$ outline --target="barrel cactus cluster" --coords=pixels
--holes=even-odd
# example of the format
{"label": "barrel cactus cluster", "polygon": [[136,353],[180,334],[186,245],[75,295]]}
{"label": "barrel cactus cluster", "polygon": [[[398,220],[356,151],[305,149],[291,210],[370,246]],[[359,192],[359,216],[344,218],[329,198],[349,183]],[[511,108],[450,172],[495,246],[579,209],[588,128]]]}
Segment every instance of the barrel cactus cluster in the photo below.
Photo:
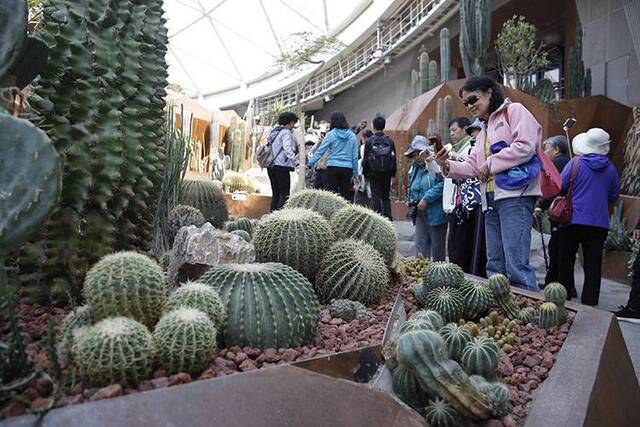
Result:
{"label": "barrel cactus cluster", "polygon": [[222,190],[211,181],[189,180],[183,180],[182,186],[180,203],[198,209],[204,217],[205,221],[210,223],[217,228],[222,228],[224,224],[228,219],[228,213],[224,198],[224,194]]}
{"label": "barrel cactus cluster", "polygon": [[348,205],[345,199],[338,195],[328,191],[316,189],[306,189],[292,195],[285,204],[285,208],[303,208],[310,209],[322,215],[325,219],[330,220],[333,214],[340,209],[344,208]]}
{"label": "barrel cactus cluster", "polygon": [[549,302],[554,303],[558,307],[559,315],[559,324],[566,322],[567,318],[567,314],[566,310],[565,305],[568,295],[566,288],[562,284],[555,282],[553,282],[546,285],[543,292],[545,302]]}
{"label": "barrel cactus cluster", "polygon": [[181,308],[189,308],[198,310],[204,312],[213,323],[214,327],[218,329],[222,329],[226,315],[224,304],[217,291],[212,287],[199,282],[187,282],[171,293],[167,301],[165,308],[167,312]]}
{"label": "barrel cactus cluster", "polygon": [[491,338],[495,341],[497,346],[506,353],[510,352],[516,342],[516,328],[517,320],[510,320],[506,318],[501,321],[497,311],[492,311],[489,315],[478,320],[477,323],[472,321],[461,323],[468,330],[472,337],[477,337],[482,336]]}
{"label": "barrel cactus cluster", "polygon": [[357,318],[367,317],[367,310],[365,306],[359,302],[346,299],[337,299],[332,301],[329,307],[329,313],[332,318],[337,318],[349,322]]}

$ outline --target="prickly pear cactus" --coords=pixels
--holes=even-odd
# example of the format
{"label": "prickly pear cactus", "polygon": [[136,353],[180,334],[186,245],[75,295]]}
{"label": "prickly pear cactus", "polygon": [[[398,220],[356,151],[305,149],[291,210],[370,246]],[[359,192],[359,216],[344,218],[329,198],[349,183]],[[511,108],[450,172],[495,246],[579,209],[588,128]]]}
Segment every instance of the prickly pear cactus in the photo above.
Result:
{"label": "prickly pear cactus", "polygon": [[419,302],[427,308],[438,312],[443,318],[445,322],[456,322],[462,317],[464,310],[464,304],[462,296],[456,288],[438,287],[426,293],[423,300]]}
{"label": "prickly pear cactus", "polygon": [[389,283],[389,274],[383,258],[372,246],[366,243],[352,239],[347,239],[335,243],[326,253],[321,262],[315,283],[315,288],[321,302],[327,302],[335,298],[345,298],[360,302],[367,305],[379,303],[382,296]]}
{"label": "prickly pear cactus", "polygon": [[[258,263],[254,264],[222,264],[211,269],[198,280],[218,290],[225,305],[227,315],[223,332],[225,345],[230,346],[269,348],[282,348],[302,346],[309,343],[313,339],[319,315],[319,303],[311,284],[304,276],[288,266],[278,263]],[[248,299],[246,295],[255,295]]]}
{"label": "prickly pear cactus", "polygon": [[489,287],[493,293],[494,299],[497,304],[507,317],[512,320],[517,318],[520,310],[518,306],[512,301],[509,281],[506,276],[499,274],[495,274],[489,278]]}
{"label": "prickly pear cactus", "polygon": [[440,287],[458,288],[466,283],[464,272],[458,265],[447,262],[431,262],[426,267],[423,274],[423,283],[428,291]]}
{"label": "prickly pear cactus", "polygon": [[539,326],[544,329],[547,329],[561,324],[561,315],[560,311],[558,307],[555,303],[551,302],[545,302],[540,306],[539,317]]}
{"label": "prickly pear cactus", "polygon": [[228,219],[228,213],[224,198],[224,192],[211,181],[188,180],[184,180],[182,186],[182,190],[180,203],[186,205],[196,208],[202,213],[206,221],[211,223],[215,228],[222,228],[224,224]]}
{"label": "prickly pear cactus", "polygon": [[490,378],[494,377],[499,361],[498,347],[493,339],[489,337],[479,336],[470,341],[465,347],[462,353],[461,361],[467,373],[480,375],[486,378]]}
{"label": "prickly pear cactus", "polygon": [[381,253],[387,265],[391,265],[394,260],[397,245],[396,238],[396,233],[392,223],[388,219],[377,213],[361,206],[354,205],[350,205],[335,212],[330,221],[336,237],[338,240],[351,238],[364,241],[372,246]]}
{"label": "prickly pear cactus", "polygon": [[477,281],[469,280],[464,283],[460,288],[464,301],[465,308],[464,311],[464,318],[468,320],[475,320],[487,314],[493,303],[493,294],[490,288],[485,284]]}
{"label": "prickly pear cactus", "polygon": [[225,309],[221,298],[216,290],[212,287],[199,282],[187,282],[171,293],[166,303],[165,310],[167,312],[180,308],[190,308],[199,310],[205,313],[213,323],[216,329],[222,329],[225,317]]}
{"label": "prickly pear cactus", "polygon": [[319,214],[307,209],[297,208],[276,211],[265,217],[255,229],[253,240],[256,252],[256,257],[259,262],[280,262],[292,267],[301,273],[311,281],[314,281],[319,268],[322,257],[327,251],[334,240],[334,235],[327,221]]}
{"label": "prickly pear cactus", "polygon": [[461,360],[462,354],[465,347],[472,339],[472,337],[467,329],[463,326],[453,323],[449,323],[441,328],[439,332],[443,338],[447,346],[449,357],[454,360],[459,361]]}
{"label": "prickly pear cactus", "polygon": [[185,226],[194,225],[197,227],[201,227],[206,222],[204,217],[198,209],[187,205],[177,205],[169,212],[167,220],[167,226],[171,243],[180,229]]}
{"label": "prickly pear cactus", "polygon": [[86,277],[83,290],[87,302],[91,307],[97,320],[115,316],[126,316],[141,322],[149,327],[153,327],[161,314],[160,309],[164,305],[166,297],[166,286],[164,274],[158,264],[153,260],[145,255],[133,252],[118,252],[104,257],[89,270]]}
{"label": "prickly pear cactus", "polygon": [[79,336],[77,342],[73,345],[74,360],[77,370],[88,383],[98,387],[116,383],[125,384],[134,386],[143,380],[148,379],[155,354],[155,348],[152,336],[145,326],[134,320],[123,317],[112,317],[103,320],[92,326]]}
{"label": "prickly pear cactus", "polygon": [[153,333],[153,337],[160,366],[169,374],[185,372],[195,375],[199,375],[206,365],[210,354],[216,347],[216,328],[206,313],[196,309],[182,307],[171,311],[162,316]]}
{"label": "prickly pear cactus", "polygon": [[429,424],[429,426],[436,427],[454,427],[459,425],[460,421],[460,416],[452,405],[445,400],[436,397],[435,399],[429,401],[429,403],[425,409],[425,418]]}
{"label": "prickly pear cactus", "polygon": [[330,220],[332,215],[341,208],[348,206],[348,204],[344,198],[332,192],[316,189],[306,189],[291,195],[285,205],[285,208],[304,208],[312,210],[322,215],[325,219]]}
{"label": "prickly pear cactus", "polygon": [[37,233],[40,227],[58,201],[61,189],[62,165],[59,157],[46,134],[26,120],[12,117],[0,110],[0,287],[6,286],[6,278],[4,270],[4,259],[10,251],[16,248],[27,239]]}

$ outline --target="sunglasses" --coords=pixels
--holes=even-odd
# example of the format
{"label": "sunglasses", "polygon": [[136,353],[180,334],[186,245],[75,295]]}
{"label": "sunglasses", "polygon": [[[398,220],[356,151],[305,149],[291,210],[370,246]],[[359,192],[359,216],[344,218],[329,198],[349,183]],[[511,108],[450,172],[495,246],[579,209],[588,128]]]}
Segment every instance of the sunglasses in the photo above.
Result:
{"label": "sunglasses", "polygon": [[473,105],[478,102],[479,98],[479,97],[475,95],[472,95],[467,98],[467,99],[462,101],[462,104],[466,107],[464,108],[471,106],[469,105]]}

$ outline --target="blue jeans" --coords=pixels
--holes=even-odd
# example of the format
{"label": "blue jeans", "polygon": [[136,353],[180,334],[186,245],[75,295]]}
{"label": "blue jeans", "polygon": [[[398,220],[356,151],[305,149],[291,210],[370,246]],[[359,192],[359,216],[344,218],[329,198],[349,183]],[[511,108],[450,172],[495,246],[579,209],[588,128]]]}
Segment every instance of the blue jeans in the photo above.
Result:
{"label": "blue jeans", "polygon": [[507,276],[512,285],[534,291],[539,291],[535,271],[529,262],[531,239],[531,231],[533,220],[533,213],[536,197],[531,196],[511,198],[493,201],[493,193],[487,193],[488,204],[494,208],[485,212],[485,229],[487,256],[487,277],[496,274],[503,274]]}
{"label": "blue jeans", "polygon": [[420,254],[434,261],[445,261],[445,251],[447,227],[447,223],[440,225],[430,225],[425,211],[418,211],[415,223],[415,238],[416,256]]}

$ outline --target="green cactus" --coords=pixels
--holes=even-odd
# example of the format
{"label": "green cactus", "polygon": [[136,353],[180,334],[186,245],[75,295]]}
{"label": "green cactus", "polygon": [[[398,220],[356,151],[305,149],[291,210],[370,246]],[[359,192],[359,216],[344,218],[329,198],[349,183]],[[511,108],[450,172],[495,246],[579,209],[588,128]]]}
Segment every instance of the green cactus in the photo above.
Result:
{"label": "green cactus", "polygon": [[399,330],[400,334],[414,330],[425,329],[437,332],[443,327],[444,321],[441,315],[437,311],[431,310],[418,310],[405,322],[401,326]]}
{"label": "green cactus", "polygon": [[334,240],[333,232],[327,221],[319,214],[307,209],[297,208],[276,211],[265,217],[256,228],[253,238],[256,253],[256,257],[259,262],[280,262],[292,267],[307,277],[310,281],[314,280],[319,268],[322,257],[327,251]]}
{"label": "green cactus", "polygon": [[346,299],[336,299],[331,301],[329,308],[329,312],[332,317],[341,319],[347,322],[349,322],[357,318],[367,314],[366,307],[359,302]]}
{"label": "green cactus", "polygon": [[199,375],[206,365],[210,354],[216,347],[216,328],[205,312],[192,308],[181,307],[163,315],[156,326],[153,334],[153,338],[160,366],[169,374],[185,372],[195,375]]}
{"label": "green cactus", "polygon": [[444,82],[450,80],[451,62],[450,34],[450,33],[447,27],[443,27],[440,32],[440,55],[441,81]]}
{"label": "green cactus", "polygon": [[436,103],[436,133],[442,138],[444,132],[446,132],[446,131],[443,126],[444,118],[444,112],[443,99],[439,97]]}
{"label": "green cactus", "polygon": [[240,218],[236,221],[238,229],[246,232],[250,235],[254,234],[253,233],[253,223],[249,219],[242,217],[244,218]]}
{"label": "green cactus", "polygon": [[71,366],[74,364],[73,357],[73,346],[74,344],[82,333],[86,332],[87,328],[93,324],[93,316],[91,309],[87,304],[76,308],[67,314],[62,323],[61,332],[58,349],[59,354],[66,358],[67,366]]}
{"label": "green cactus", "polygon": [[163,271],[167,271],[168,268],[171,260],[172,255],[173,257],[173,252],[172,250],[168,250],[162,254],[158,260],[158,264],[159,264]]}
{"label": "green cactus", "polygon": [[225,223],[224,228],[226,231],[231,232],[239,229],[237,221],[229,221]]}
{"label": "green cactus", "polygon": [[592,88],[592,75],[591,68],[587,68],[585,72],[584,85],[584,97],[591,96]]}
{"label": "green cactus", "polygon": [[544,329],[548,329],[555,326],[559,326],[561,323],[561,317],[562,315],[559,309],[558,305],[552,302],[545,302],[540,306],[539,317],[539,326]]}
{"label": "green cactus", "polygon": [[466,77],[477,76],[482,76],[484,72],[487,54],[491,39],[491,0],[462,0],[460,3],[460,27],[459,48]]}
{"label": "green cactus", "polygon": [[555,100],[555,94],[552,81],[546,78],[544,78],[538,82],[533,90],[533,94],[542,101],[548,103]]}
{"label": "green cactus", "polygon": [[86,277],[83,290],[87,302],[91,307],[97,320],[115,316],[127,316],[151,327],[156,323],[160,315],[160,308],[164,305],[166,296],[166,286],[164,274],[158,264],[147,256],[133,252],[118,252],[104,257],[90,269]]}
{"label": "green cactus", "polygon": [[13,117],[0,110],[0,183],[0,240],[0,288],[6,287],[7,282],[4,266],[5,257],[14,249],[37,232],[59,199],[62,175],[60,158],[45,133],[26,120]]}
{"label": "green cactus", "polygon": [[438,65],[437,61],[433,60],[431,60],[430,62],[429,60],[428,71],[428,79],[429,77],[428,84],[429,90],[433,89],[434,88],[438,85],[439,81],[438,70]]}
{"label": "green cactus", "polygon": [[450,95],[446,95],[443,100],[443,121],[441,125],[442,132],[441,139],[445,145],[451,143],[451,140],[449,132],[449,123],[453,117],[453,99]]}
{"label": "green cactus", "polygon": [[472,337],[467,329],[463,326],[453,323],[449,323],[441,328],[439,332],[447,346],[449,358],[457,361],[461,361],[462,353],[465,347],[472,339]]}
{"label": "green cactus", "polygon": [[335,298],[345,298],[360,302],[367,305],[379,303],[382,296],[389,283],[389,274],[383,258],[370,244],[353,239],[340,240],[328,249],[326,255],[322,258],[315,283],[315,288],[321,302],[327,302]]}
{"label": "green cactus", "polygon": [[215,228],[222,228],[224,223],[228,220],[228,213],[222,190],[210,181],[188,180],[184,180],[182,186],[182,190],[180,203],[186,205],[196,208],[202,213],[206,221],[211,223]]}
{"label": "green cactus", "polygon": [[26,0],[10,0],[3,3],[0,7],[0,22],[2,25],[2,33],[0,36],[0,81],[2,81],[8,76],[11,69],[18,61],[20,53],[27,40],[27,33],[28,11]]}
{"label": "green cactus", "polygon": [[306,189],[293,194],[288,200],[285,205],[285,209],[294,208],[304,208],[312,210],[322,215],[325,219],[330,220],[332,215],[341,208],[348,206],[347,201],[343,198],[335,193],[323,190],[313,189]]}
{"label": "green cactus", "polygon": [[242,129],[239,128],[234,130],[231,136],[232,137],[231,156],[231,168],[233,171],[240,172],[243,168],[243,163],[246,147],[245,134]]}
{"label": "green cactus", "polygon": [[412,68],[411,73],[411,98],[413,98],[417,97],[420,93],[420,84],[418,71]]}
{"label": "green cactus", "polygon": [[238,236],[248,242],[251,242],[251,235],[247,232],[244,230],[238,229],[230,232],[230,233]]}
{"label": "green cactus", "polygon": [[489,419],[492,415],[492,402],[487,396],[483,395],[471,381],[458,363],[448,358],[446,345],[442,337],[436,332],[425,330],[404,333],[398,338],[397,347],[397,356],[398,364],[408,369],[416,378],[421,388],[430,394],[439,396],[445,399],[463,416],[475,419]]}
{"label": "green cactus", "polygon": [[283,348],[300,346],[310,343],[314,336],[320,308],[311,284],[304,276],[288,266],[278,263],[224,264],[214,267],[202,276],[199,281],[217,289],[225,305],[227,315],[223,332],[225,345],[230,346],[269,348]]}
{"label": "green cactus", "polygon": [[213,323],[214,327],[219,330],[223,328],[225,316],[225,309],[221,298],[216,290],[212,287],[199,282],[187,282],[170,294],[165,307],[165,313],[180,308],[192,308],[204,312]]}
{"label": "green cactus", "polygon": [[422,45],[420,49],[419,60],[419,72],[420,94],[426,92],[432,88],[429,85],[429,63],[430,59],[424,45]]}
{"label": "green cactus", "polygon": [[509,280],[503,274],[496,274],[489,278],[489,287],[493,294],[495,302],[510,320],[516,319],[520,310],[518,306],[512,301],[511,296]]}
{"label": "green cactus", "polygon": [[200,228],[206,221],[201,212],[196,208],[186,205],[178,205],[169,212],[167,220],[167,229],[170,238],[169,241],[172,242],[180,229],[185,226],[193,225]]}
{"label": "green cactus", "polygon": [[445,322],[456,322],[462,317],[464,310],[464,304],[463,299],[458,289],[446,287],[438,287],[429,291],[420,302],[427,308],[438,312],[443,318]]}
{"label": "green cactus", "polygon": [[429,401],[429,403],[425,409],[425,418],[430,426],[435,427],[454,427],[458,426],[461,420],[459,415],[453,406],[445,400],[436,397],[435,399]]}
{"label": "green cactus", "polygon": [[480,336],[472,339],[465,347],[462,353],[461,363],[469,374],[475,374],[480,375],[486,378],[493,378],[496,372],[498,366],[499,360],[498,348],[493,338],[489,337]]}
{"label": "green cactus", "polygon": [[512,409],[511,405],[509,388],[503,382],[490,382],[481,376],[477,375],[471,375],[470,379],[482,393],[489,397],[494,403],[494,410],[496,417],[501,418],[510,414]]}
{"label": "green cactus", "polygon": [[464,299],[464,318],[468,320],[475,320],[485,315],[490,309],[493,303],[493,294],[490,288],[485,284],[477,281],[469,280],[464,283],[460,288],[461,293]]}
{"label": "green cactus", "polygon": [[463,270],[458,265],[447,262],[437,262],[439,261],[429,263],[424,270],[423,277],[423,283],[427,290],[431,290],[437,287],[442,287],[459,288],[467,282]]}
{"label": "green cactus", "polygon": [[536,314],[536,310],[534,308],[530,307],[526,307],[521,310],[520,311],[517,318],[523,325],[527,325],[528,324],[533,323]]}
{"label": "green cactus", "polygon": [[546,285],[543,291],[544,299],[547,302],[552,302],[559,306],[563,306],[567,299],[567,292],[565,287],[561,283],[553,282]]}
{"label": "green cactus", "polygon": [[589,81],[586,85],[585,78],[585,70],[584,63],[582,59],[582,38],[583,34],[581,26],[578,21],[576,24],[575,38],[575,42],[574,46],[569,48],[568,59],[568,91],[566,98],[576,98],[584,96],[586,86],[591,86]]}
{"label": "green cactus", "polygon": [[77,370],[89,384],[99,387],[115,383],[134,386],[149,377],[155,354],[155,349],[152,336],[146,327],[134,320],[123,317],[113,317],[105,319],[90,327],[79,336],[73,347],[74,359]]}
{"label": "green cactus", "polygon": [[400,399],[408,405],[417,410],[421,410],[426,404],[429,398],[428,394],[421,388],[415,376],[410,370],[403,366],[397,366],[393,371],[393,391]]}
{"label": "green cactus", "polygon": [[396,249],[396,233],[392,223],[388,219],[377,213],[369,209],[356,205],[350,205],[337,211],[331,218],[331,225],[333,229],[337,240],[351,238],[364,241],[374,247],[384,258],[387,265],[391,265],[394,261]]}
{"label": "green cactus", "polygon": [[251,178],[243,174],[232,171],[228,171],[222,179],[222,183],[224,191],[228,193],[239,192],[243,191],[249,193],[255,193],[255,184]]}

